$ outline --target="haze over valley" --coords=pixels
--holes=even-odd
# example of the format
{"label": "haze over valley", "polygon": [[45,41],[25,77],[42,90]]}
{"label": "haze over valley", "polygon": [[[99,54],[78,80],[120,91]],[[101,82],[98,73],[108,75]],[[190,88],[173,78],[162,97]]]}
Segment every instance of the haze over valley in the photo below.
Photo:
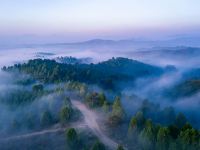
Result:
{"label": "haze over valley", "polygon": [[158,0],[140,1],[132,0],[116,1],[96,0],[74,1],[54,0],[32,1],[17,0],[13,1],[2,1],[0,8],[0,35],[0,150],[126,150],[200,150],[200,43],[199,12],[200,2],[193,0],[189,1],[183,0],[174,0],[162,1]]}

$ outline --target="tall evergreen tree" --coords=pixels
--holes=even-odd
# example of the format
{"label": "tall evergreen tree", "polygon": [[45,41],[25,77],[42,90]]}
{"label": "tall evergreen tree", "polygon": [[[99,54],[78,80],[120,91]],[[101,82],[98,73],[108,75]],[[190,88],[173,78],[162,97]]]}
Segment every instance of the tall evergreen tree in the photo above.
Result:
{"label": "tall evergreen tree", "polygon": [[168,150],[169,147],[170,137],[168,128],[164,127],[160,127],[160,128],[157,134],[157,139],[156,148],[159,150]]}

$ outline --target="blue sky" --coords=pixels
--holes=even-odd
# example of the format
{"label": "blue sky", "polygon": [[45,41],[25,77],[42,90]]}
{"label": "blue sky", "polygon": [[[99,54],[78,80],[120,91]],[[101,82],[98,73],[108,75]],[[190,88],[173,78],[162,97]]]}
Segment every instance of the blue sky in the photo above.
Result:
{"label": "blue sky", "polygon": [[53,36],[59,39],[65,38],[69,41],[93,38],[127,38],[137,36],[152,36],[156,34],[160,35],[181,34],[198,34],[200,27],[200,0],[0,0],[0,37],[14,37],[21,36],[19,37],[30,36],[49,37]]}

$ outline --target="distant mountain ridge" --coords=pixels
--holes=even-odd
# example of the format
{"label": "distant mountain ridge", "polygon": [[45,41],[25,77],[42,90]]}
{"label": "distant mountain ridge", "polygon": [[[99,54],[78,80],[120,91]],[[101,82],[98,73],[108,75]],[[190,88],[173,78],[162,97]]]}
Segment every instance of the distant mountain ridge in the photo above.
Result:
{"label": "distant mountain ridge", "polygon": [[195,47],[200,47],[200,37],[186,36],[181,37],[181,36],[175,37],[160,38],[155,39],[137,38],[123,39],[119,40],[105,39],[97,39],[99,38],[94,39],[77,42],[53,42],[55,43],[50,42],[46,42],[46,41],[42,43],[41,41],[37,43],[37,42],[32,43],[30,42],[25,42],[26,44],[19,43],[17,44],[12,45],[9,41],[8,44],[3,43],[1,44],[0,42],[0,49],[3,48],[22,48],[45,47],[55,47],[55,46],[72,48],[76,48],[82,46],[80,47],[86,48],[90,47],[90,48],[95,47],[98,45],[100,47],[112,47],[117,49],[120,48],[124,48],[130,50],[132,49],[130,48],[137,48],[156,47],[174,47],[178,46]]}
{"label": "distant mountain ridge", "polygon": [[156,39],[145,39],[139,38],[141,39],[136,38],[124,39],[119,40],[103,39],[93,39],[79,42],[55,43],[49,44],[52,45],[88,45],[97,45],[95,44],[104,45],[109,45],[130,44],[137,44],[135,45],[142,44],[146,44],[153,47],[156,46],[162,46],[166,47],[169,46],[173,47],[180,46],[192,47],[196,46],[200,46],[200,37],[172,37],[174,38]]}

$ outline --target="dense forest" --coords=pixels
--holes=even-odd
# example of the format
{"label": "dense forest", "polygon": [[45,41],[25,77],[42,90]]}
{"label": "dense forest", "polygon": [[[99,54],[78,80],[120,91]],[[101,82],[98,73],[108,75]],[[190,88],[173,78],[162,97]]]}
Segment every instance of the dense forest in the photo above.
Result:
{"label": "dense forest", "polygon": [[[40,59],[30,60],[26,63],[1,68],[6,73],[11,74],[14,78],[13,85],[17,87],[0,93],[1,117],[1,123],[0,130],[1,136],[0,143],[2,149],[22,148],[23,149],[49,149],[50,146],[54,149],[91,150],[99,150],[112,149],[121,150],[125,149],[136,150],[140,149],[143,150],[196,150],[200,149],[200,131],[194,127],[184,112],[177,111],[173,106],[162,106],[157,102],[155,102],[135,96],[122,94],[123,88],[130,88],[130,86],[134,86],[136,81],[140,79],[150,78],[154,80],[166,73],[170,73],[177,70],[172,66],[168,66],[163,68],[146,64],[133,60],[125,58],[113,58],[109,60],[95,64],[75,63],[61,63],[54,60]],[[179,82],[166,90],[165,95],[175,98],[196,94],[200,89],[198,70],[191,70],[184,74]],[[103,129],[109,139],[116,141],[117,145],[111,147],[103,142],[92,129],[82,130],[83,126],[80,122],[84,121],[85,117],[80,110],[73,106],[74,99],[79,101],[83,104],[90,110],[100,116],[98,122]],[[41,135],[41,131],[50,132],[59,131],[59,134],[54,134],[50,136],[42,137],[34,143],[29,141],[25,144],[20,141],[20,135],[27,134],[31,136],[25,140],[31,140],[32,134]],[[137,104],[137,107],[133,107],[134,113],[130,113],[124,104],[125,100]],[[4,137],[13,139],[12,144],[8,144],[7,140],[2,140]],[[9,114],[9,117],[3,117],[3,113]],[[44,143],[39,142],[44,141]]]}
{"label": "dense forest", "polygon": [[90,84],[96,84],[103,88],[112,90],[115,89],[119,82],[127,82],[134,81],[135,79],[147,76],[158,76],[163,73],[163,69],[155,66],[153,66],[136,61],[125,58],[112,58],[110,60],[96,64],[68,64],[58,63],[53,60],[45,60],[39,59],[31,60],[25,64],[18,64],[14,66],[8,67],[9,68],[4,67],[3,70],[11,71],[15,70],[21,72],[19,73],[24,73],[32,75],[36,79],[45,83],[56,83],[60,82],[73,81],[84,82]]}

